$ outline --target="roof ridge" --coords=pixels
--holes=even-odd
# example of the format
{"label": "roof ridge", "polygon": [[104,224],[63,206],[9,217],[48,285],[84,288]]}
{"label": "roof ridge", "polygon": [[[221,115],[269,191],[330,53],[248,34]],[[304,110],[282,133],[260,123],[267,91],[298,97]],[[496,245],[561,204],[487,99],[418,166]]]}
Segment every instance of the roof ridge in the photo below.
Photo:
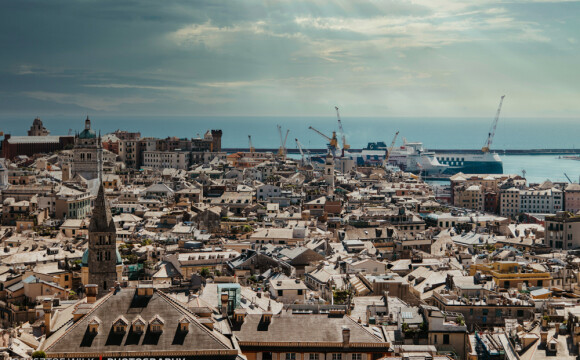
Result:
{"label": "roof ridge", "polygon": [[370,335],[375,337],[375,338],[384,342],[385,342],[385,339],[382,339],[370,331],[365,327],[361,324],[357,323],[359,322],[355,320],[350,316],[352,315],[346,315],[347,318],[353,323],[361,329]]}
{"label": "roof ridge", "polygon": [[169,303],[173,306],[179,310],[188,312],[185,314],[190,315],[192,315],[193,323],[195,324],[213,338],[225,347],[226,347],[226,343],[225,345],[222,340],[217,337],[205,326],[200,323],[196,316],[189,312],[189,310],[184,307],[175,300],[170,297],[166,294],[161,291],[155,291],[159,294],[164,298],[169,300]]}
{"label": "roof ridge", "polygon": [[[99,304],[98,302],[98,306],[93,306],[93,308],[84,316],[76,322],[73,322],[73,325],[68,329],[48,347],[42,350],[44,350],[44,351],[48,350],[52,347],[62,338],[75,328],[81,322],[83,318],[86,318],[104,303],[106,299],[110,298],[113,294],[113,292],[109,292],[109,293],[102,298],[101,298]],[[58,328],[61,329],[62,327]]]}

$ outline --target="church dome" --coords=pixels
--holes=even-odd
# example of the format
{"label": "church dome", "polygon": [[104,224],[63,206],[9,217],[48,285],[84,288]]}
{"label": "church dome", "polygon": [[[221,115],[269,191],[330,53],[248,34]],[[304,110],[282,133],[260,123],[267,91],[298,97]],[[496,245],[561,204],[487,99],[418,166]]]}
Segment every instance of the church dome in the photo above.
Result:
{"label": "church dome", "polygon": [[82,139],[89,139],[96,138],[96,132],[92,129],[91,128],[91,123],[89,118],[88,115],[85,121],[85,129],[79,134],[79,138]]}
{"label": "church dome", "polygon": [[85,129],[79,134],[79,138],[82,139],[91,139],[96,138],[96,134],[94,130],[90,129]]}
{"label": "church dome", "polygon": [[[82,267],[87,267],[88,265],[89,251],[87,248],[83,254],[81,264]],[[121,265],[123,264],[121,256],[118,250],[116,250],[116,265]]]}

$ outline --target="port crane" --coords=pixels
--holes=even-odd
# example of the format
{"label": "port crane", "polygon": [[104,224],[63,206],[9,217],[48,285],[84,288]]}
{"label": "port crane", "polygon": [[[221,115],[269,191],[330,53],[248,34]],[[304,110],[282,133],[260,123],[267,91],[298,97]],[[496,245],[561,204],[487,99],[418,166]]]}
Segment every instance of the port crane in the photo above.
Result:
{"label": "port crane", "polygon": [[286,144],[288,135],[290,130],[288,128],[284,137],[282,135],[282,127],[279,125],[277,125],[278,130],[280,138],[281,144],[281,145],[278,152],[278,156],[284,160],[285,160],[286,156]]}
{"label": "port crane", "polygon": [[487,138],[486,145],[482,148],[482,152],[484,153],[488,153],[490,151],[490,147],[494,138],[498,122],[501,109],[503,101],[506,95],[502,95],[500,101],[492,126]]}
{"label": "port crane", "polygon": [[251,138],[251,135],[248,135],[249,145],[249,151],[250,153],[254,153],[255,152],[255,148],[253,146]]}
{"label": "port crane", "polygon": [[565,172],[564,174],[567,179],[568,179],[569,183],[571,183],[572,185],[573,182]]}
{"label": "port crane", "polygon": [[339,108],[336,106],[335,105],[336,114],[337,112],[338,125],[341,136],[342,142],[342,157],[344,157],[344,151],[350,149],[350,144],[349,146],[346,142],[346,137],[343,128],[342,123],[339,112]]}
{"label": "port crane", "polygon": [[[296,137],[295,140],[298,149],[301,155],[301,161],[302,165],[310,164],[312,162],[309,160],[307,161],[302,145]],[[310,153],[307,149],[308,154]]]}
{"label": "port crane", "polygon": [[338,142],[335,131],[332,132],[332,138],[326,135],[320,131],[316,129],[309,125],[309,129],[314,131],[328,141],[329,141],[329,149],[333,156],[334,157],[336,157],[336,151],[338,150],[339,146],[338,147]]}
{"label": "port crane", "polygon": [[387,151],[384,162],[384,166],[387,166],[388,164],[389,159],[395,144],[397,138],[399,133],[399,131],[398,130],[395,134],[390,146]]}

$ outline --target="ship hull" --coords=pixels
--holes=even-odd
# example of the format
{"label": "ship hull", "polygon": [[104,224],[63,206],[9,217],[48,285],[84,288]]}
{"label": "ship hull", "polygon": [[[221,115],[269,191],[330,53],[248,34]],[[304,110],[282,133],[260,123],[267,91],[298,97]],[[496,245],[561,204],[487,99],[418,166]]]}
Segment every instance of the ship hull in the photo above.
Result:
{"label": "ship hull", "polygon": [[447,165],[449,165],[444,174],[452,175],[461,172],[467,174],[503,174],[503,164],[501,159],[498,154],[492,153],[483,153],[481,154],[437,154],[436,156],[440,163]]}

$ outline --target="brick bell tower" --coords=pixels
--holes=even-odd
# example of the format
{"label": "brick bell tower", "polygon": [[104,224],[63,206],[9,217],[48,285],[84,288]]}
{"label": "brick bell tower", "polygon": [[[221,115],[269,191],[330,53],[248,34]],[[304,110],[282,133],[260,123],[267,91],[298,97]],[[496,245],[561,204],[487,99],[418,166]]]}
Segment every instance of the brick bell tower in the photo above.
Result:
{"label": "brick bell tower", "polygon": [[97,297],[101,297],[108,293],[110,288],[115,286],[116,281],[118,281],[117,269],[116,268],[119,260],[116,243],[116,229],[110,209],[107,204],[104,192],[103,184],[101,182],[98,193],[89,227],[88,261],[89,283],[98,285],[99,292]]}

